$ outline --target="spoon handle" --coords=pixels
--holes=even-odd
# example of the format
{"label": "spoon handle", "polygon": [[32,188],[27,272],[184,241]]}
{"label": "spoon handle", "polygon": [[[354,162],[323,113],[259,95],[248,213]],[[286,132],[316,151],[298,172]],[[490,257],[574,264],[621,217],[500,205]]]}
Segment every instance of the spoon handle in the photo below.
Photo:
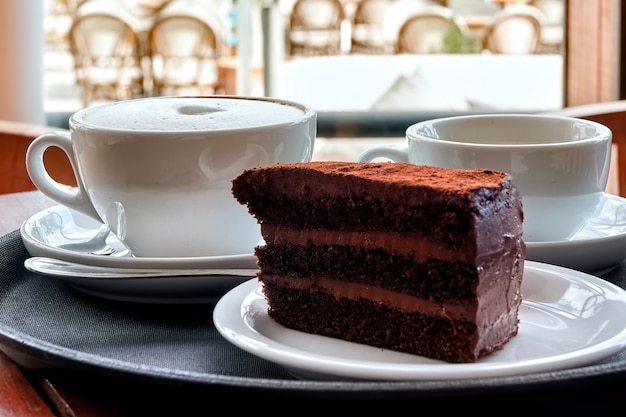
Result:
{"label": "spoon handle", "polygon": [[70,277],[74,276],[100,278],[122,278],[145,277],[170,276],[195,276],[226,275],[255,277],[258,269],[165,269],[161,268],[157,269],[131,268],[107,267],[83,264],[51,258],[43,257],[31,257],[24,261],[25,268],[33,272],[56,276]]}

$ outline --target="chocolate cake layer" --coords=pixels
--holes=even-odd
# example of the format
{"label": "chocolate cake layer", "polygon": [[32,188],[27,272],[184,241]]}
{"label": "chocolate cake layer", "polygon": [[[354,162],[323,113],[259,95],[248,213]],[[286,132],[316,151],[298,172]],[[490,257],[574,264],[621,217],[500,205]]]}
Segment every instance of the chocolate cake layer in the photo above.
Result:
{"label": "chocolate cake layer", "polygon": [[469,320],[454,319],[444,314],[440,315],[424,314],[416,311],[407,312],[395,307],[361,298],[357,299],[345,297],[336,298],[330,293],[320,290],[295,289],[291,287],[269,281],[264,284],[266,295],[273,302],[268,314],[279,323],[288,328],[382,348],[420,355],[453,363],[470,363],[491,352],[502,349],[504,343],[517,334],[517,315],[516,310],[507,311],[491,326],[479,332],[476,324]]}
{"label": "chocolate cake layer", "polygon": [[[392,231],[400,233],[417,234],[432,242],[441,242],[457,247],[462,246],[467,234],[472,231],[472,219],[478,217],[488,217],[507,208],[513,187],[506,174],[489,170],[451,170],[397,163],[377,163],[359,164],[359,169],[355,170],[355,164],[326,162],[321,165],[313,163],[279,165],[280,173],[259,169],[246,171],[233,181],[233,193],[239,202],[246,205],[260,223],[278,224],[294,229],[318,229],[348,231]],[[460,189],[454,188],[455,184],[462,184]],[[521,209],[517,216],[522,217]]]}
{"label": "chocolate cake layer", "polygon": [[[474,265],[458,262],[447,262],[434,259],[419,263],[400,256],[394,256],[382,250],[368,251],[359,247],[343,246],[290,246],[269,244],[256,250],[262,275],[284,275],[292,278],[322,276],[334,280],[362,283],[435,300],[471,300],[475,298],[480,275],[494,274],[489,267],[486,271],[478,271]],[[500,260],[501,256],[496,255],[494,261]],[[509,269],[501,273],[510,273]]]}

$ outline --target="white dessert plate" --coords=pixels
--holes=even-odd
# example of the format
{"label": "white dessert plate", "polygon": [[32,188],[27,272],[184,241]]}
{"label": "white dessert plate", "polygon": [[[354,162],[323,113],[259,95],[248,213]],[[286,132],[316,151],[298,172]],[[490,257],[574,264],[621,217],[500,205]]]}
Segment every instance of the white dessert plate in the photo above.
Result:
{"label": "white dessert plate", "polygon": [[535,261],[548,263],[599,275],[608,272],[626,258],[626,199],[610,194],[604,194],[596,212],[592,219],[570,239],[566,241],[538,242],[527,242],[527,251],[526,258]]}
{"label": "white dessert plate", "polygon": [[[256,268],[256,257],[252,254],[202,257],[174,257],[170,258],[134,257],[121,242],[101,224],[94,220],[60,205],[57,205],[36,214],[24,222],[20,229],[23,243],[31,256],[43,256],[94,265],[126,268],[200,268],[233,269]],[[207,276],[117,278],[57,277],[76,289],[94,296],[122,301],[146,303],[181,304],[214,302],[227,291],[251,278],[240,276],[213,275]]]}
{"label": "white dessert plate", "polygon": [[552,371],[590,364],[612,355],[626,347],[626,292],[615,285],[591,275],[557,266],[527,260],[525,267],[522,291],[524,300],[520,310],[520,332],[501,350],[469,364],[452,364],[415,355],[406,354],[287,329],[273,321],[267,314],[267,306],[258,281],[254,279],[244,283],[231,290],[219,300],[214,310],[213,320],[218,331],[234,345],[255,355],[283,366],[297,377],[322,380],[437,380],[509,376]]}

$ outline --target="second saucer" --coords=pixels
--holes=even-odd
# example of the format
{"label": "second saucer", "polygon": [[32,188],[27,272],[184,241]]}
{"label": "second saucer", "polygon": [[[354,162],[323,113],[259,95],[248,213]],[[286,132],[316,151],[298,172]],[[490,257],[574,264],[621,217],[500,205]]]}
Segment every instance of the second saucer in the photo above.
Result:
{"label": "second saucer", "polygon": [[604,194],[592,219],[578,232],[571,239],[563,241],[527,242],[527,260],[544,262],[566,267],[597,275],[600,275],[609,271],[626,258],[626,199],[615,195]]}

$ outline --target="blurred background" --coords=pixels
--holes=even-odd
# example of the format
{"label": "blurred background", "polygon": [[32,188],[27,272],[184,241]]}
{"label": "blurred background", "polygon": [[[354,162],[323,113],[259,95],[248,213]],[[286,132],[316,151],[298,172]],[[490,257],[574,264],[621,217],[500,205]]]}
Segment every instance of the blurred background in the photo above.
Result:
{"label": "blurred background", "polygon": [[533,112],[554,111],[569,106],[622,99],[621,37],[621,0],[144,0],[31,0],[24,2],[1,0],[3,68],[0,79],[5,105],[0,108],[0,118],[65,127],[70,114],[81,108],[104,102],[159,95],[233,94],[273,96],[303,102],[316,108],[320,114],[320,136],[367,137],[395,136],[404,129],[407,122],[443,115],[483,112]]}

